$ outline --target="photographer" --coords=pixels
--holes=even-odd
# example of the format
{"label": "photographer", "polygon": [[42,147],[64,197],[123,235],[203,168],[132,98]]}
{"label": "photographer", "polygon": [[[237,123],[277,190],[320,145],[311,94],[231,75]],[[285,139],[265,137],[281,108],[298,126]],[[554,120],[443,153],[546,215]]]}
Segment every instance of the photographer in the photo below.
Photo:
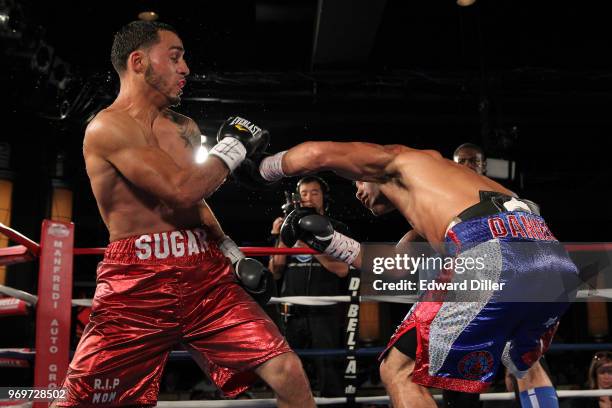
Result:
{"label": "photographer", "polygon": [[[346,294],[347,288],[346,278],[349,266],[326,255],[276,255],[270,258],[269,268],[277,280],[282,279],[280,292],[280,296],[333,296]],[[342,348],[342,330],[344,322],[341,305],[325,306],[304,306],[281,304],[285,335],[291,347],[296,349],[311,348]],[[316,372],[314,376],[318,381],[318,388],[322,397],[334,397],[344,395],[343,384],[343,370],[339,359],[319,357],[315,359]],[[313,208],[317,213],[325,215],[329,202],[329,187],[323,179],[315,176],[308,176],[301,179],[297,184],[296,192],[299,196],[299,202],[294,204]],[[283,219],[279,217],[274,221],[271,232],[274,236],[279,234]],[[345,224],[332,219],[331,221],[337,231],[348,234],[348,229]],[[288,214],[291,210],[291,203],[287,203],[284,208]],[[284,243],[278,238],[277,247],[285,247]],[[307,247],[299,240],[295,247]]]}

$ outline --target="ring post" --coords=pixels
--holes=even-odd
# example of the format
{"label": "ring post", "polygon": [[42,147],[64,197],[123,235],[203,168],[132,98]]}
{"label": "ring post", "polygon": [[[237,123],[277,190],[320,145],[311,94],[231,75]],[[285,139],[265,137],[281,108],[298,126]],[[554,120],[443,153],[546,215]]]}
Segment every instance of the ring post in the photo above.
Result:
{"label": "ring post", "polygon": [[[42,225],[41,234],[38,289],[38,300],[36,310],[36,333],[35,386],[48,389],[60,387],[67,372],[69,360],[73,263],[74,227],[72,223],[44,220]],[[34,408],[46,406],[46,403],[36,402]]]}

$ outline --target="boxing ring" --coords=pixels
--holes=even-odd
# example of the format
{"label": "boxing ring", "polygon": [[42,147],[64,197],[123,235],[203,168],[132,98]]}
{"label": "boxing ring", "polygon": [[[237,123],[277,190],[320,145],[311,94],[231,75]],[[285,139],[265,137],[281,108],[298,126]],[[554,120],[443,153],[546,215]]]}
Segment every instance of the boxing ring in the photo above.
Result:
{"label": "boxing ring", "polygon": [[[40,244],[0,223],[0,233],[5,235],[16,245],[0,249],[0,265],[5,265],[39,260],[38,296],[0,284],[0,316],[24,316],[35,310],[35,349],[22,348],[0,349],[0,367],[26,367],[34,361],[34,387],[48,389],[59,388],[67,370],[71,354],[70,339],[72,306],[90,307],[92,299],[72,299],[72,269],[74,256],[103,255],[105,248],[74,248],[74,225],[70,223],[46,220],[42,223]],[[337,398],[315,398],[317,405],[340,404],[388,404],[390,399],[386,396],[357,396],[357,358],[377,355],[382,351],[382,347],[359,348],[357,338],[359,322],[359,306],[362,301],[377,302],[414,303],[417,296],[359,296],[359,275],[353,272],[349,277],[349,296],[313,296],[273,297],[269,303],[285,303],[312,307],[332,305],[338,303],[348,303],[345,349],[294,350],[302,357],[336,356],[345,358],[345,396]],[[275,399],[241,400],[159,401],[157,407],[275,407]],[[317,254],[312,249],[303,248],[242,247],[243,254],[251,257],[275,255]],[[549,352],[611,350],[612,344],[553,344]],[[589,398],[612,395],[612,390],[557,390],[559,398]],[[590,244],[588,248],[580,245],[566,245],[567,251],[612,251],[612,244]],[[515,400],[515,394],[511,392],[484,393],[479,396],[482,401]],[[612,299],[612,290],[579,291],[578,297],[583,298],[595,297]],[[31,402],[16,400],[0,400],[0,406],[47,406],[46,402]],[[187,351],[171,351],[170,360],[186,360],[191,359]],[[434,395],[434,399],[441,399],[441,395]]]}

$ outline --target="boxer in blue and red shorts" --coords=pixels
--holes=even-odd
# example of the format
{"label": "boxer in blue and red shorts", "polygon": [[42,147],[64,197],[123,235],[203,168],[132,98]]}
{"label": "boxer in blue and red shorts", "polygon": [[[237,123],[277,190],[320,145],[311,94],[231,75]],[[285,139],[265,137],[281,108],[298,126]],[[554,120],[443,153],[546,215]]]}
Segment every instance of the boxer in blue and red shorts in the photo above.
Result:
{"label": "boxer in blue and red shorts", "polygon": [[97,114],[87,127],[83,147],[88,176],[102,217],[109,231],[111,242],[97,271],[97,287],[90,321],[78,345],[63,385],[69,394],[66,400],[54,402],[54,406],[72,407],[107,406],[152,406],[156,404],[162,371],[170,352],[177,344],[187,349],[216,385],[229,397],[246,390],[258,375],[272,387],[280,407],[314,407],[314,400],[299,359],[248,291],[260,300],[266,301],[269,274],[258,261],[244,257],[234,242],[226,236],[204,199],[212,195],[232,171],[249,165],[249,158],[265,150],[269,137],[267,132],[244,118],[232,117],[220,127],[216,143],[203,163],[196,163],[196,150],[200,148],[201,133],[194,121],[168,108],[179,103],[189,70],[184,59],[184,47],[174,28],[161,23],[138,21],[126,25],[115,36],[110,57],[120,79],[120,91],[114,102]]}
{"label": "boxer in blue and red shorts", "polygon": [[[416,304],[393,335],[383,355],[394,347],[415,359],[414,381],[420,384],[452,390],[477,393],[483,391],[493,379],[500,362],[519,378],[523,378],[529,369],[549,347],[561,316],[570,304],[562,299],[564,294],[563,275],[575,277],[578,271],[563,247],[554,237],[537,211],[537,207],[531,202],[521,201],[499,194],[484,194],[483,201],[458,216],[456,222],[446,233],[446,242],[450,252],[457,258],[485,259],[482,277],[488,287],[473,294],[462,292],[455,293],[452,302],[436,301],[424,301]],[[496,209],[492,199],[518,210]],[[471,217],[485,207],[492,215]],[[541,302],[535,303],[539,296]]]}
{"label": "boxer in blue and red shorts", "polygon": [[[567,292],[566,283],[576,283],[577,271],[564,249],[549,231],[535,204],[518,198],[499,183],[445,158],[434,150],[419,150],[399,145],[384,146],[367,143],[306,142],[262,160],[252,178],[269,182],[304,173],[329,170],[356,181],[358,199],[376,215],[397,209],[414,228],[399,242],[403,244],[422,236],[437,252],[453,257],[456,263],[461,258],[485,258],[482,275],[491,287],[474,292],[460,291],[452,293],[452,299],[427,292],[423,301],[416,304],[395,333],[382,357],[380,374],[394,407],[436,407],[426,387],[431,386],[462,392],[479,392],[488,386],[501,362],[517,375],[522,407],[559,407],[554,388],[537,360],[549,344],[560,317],[567,308],[571,296]],[[280,236],[287,245],[298,238],[313,248],[362,269],[363,251],[359,243],[337,232],[326,218],[305,209],[295,209],[284,221]],[[459,277],[452,269],[441,274],[440,282],[455,282]]]}

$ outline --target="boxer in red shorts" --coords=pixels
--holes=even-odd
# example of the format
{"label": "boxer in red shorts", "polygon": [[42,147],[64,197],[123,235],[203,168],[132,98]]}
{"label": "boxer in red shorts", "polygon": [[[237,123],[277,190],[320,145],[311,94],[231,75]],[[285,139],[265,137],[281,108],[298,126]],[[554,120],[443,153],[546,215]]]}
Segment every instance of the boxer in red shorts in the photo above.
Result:
{"label": "boxer in red shorts", "polygon": [[178,344],[185,347],[220,389],[230,397],[245,390],[258,375],[276,392],[279,407],[314,407],[314,400],[300,362],[266,314],[241,286],[256,290],[266,283],[263,267],[244,257],[233,242],[226,237],[210,209],[203,200],[212,194],[244,159],[265,149],[268,133],[243,118],[232,118],[223,124],[218,134],[218,143],[203,163],[196,164],[194,148],[200,146],[200,132],[194,121],[167,109],[178,103],[189,71],[185,61],[183,45],[173,28],[161,23],[138,21],[126,25],[115,36],[111,54],[112,63],[119,75],[121,87],[116,100],[93,119],[86,130],[83,149],[88,175],[102,217],[110,233],[110,243],[97,271],[97,285],[90,321],[77,348],[64,383],[68,396],[65,401],[55,401],[54,406],[155,406],[162,372],[171,349]]}

